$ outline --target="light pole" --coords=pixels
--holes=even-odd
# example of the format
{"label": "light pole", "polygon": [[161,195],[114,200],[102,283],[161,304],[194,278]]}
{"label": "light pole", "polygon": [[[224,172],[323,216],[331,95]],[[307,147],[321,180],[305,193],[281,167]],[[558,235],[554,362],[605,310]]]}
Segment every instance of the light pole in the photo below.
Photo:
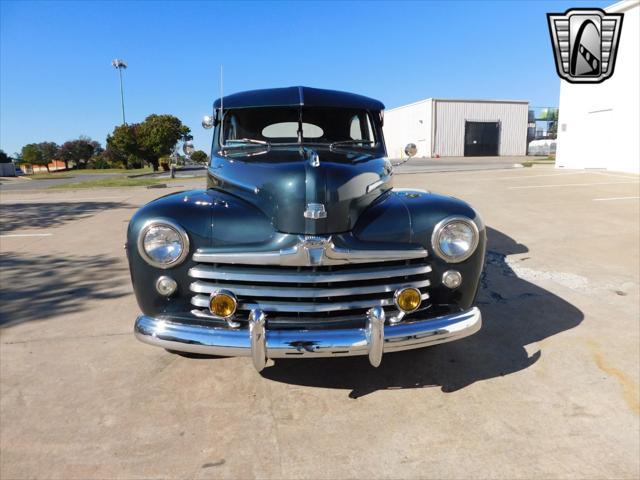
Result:
{"label": "light pole", "polygon": [[126,126],[125,114],[124,99],[123,86],[122,73],[122,69],[127,69],[127,64],[124,60],[120,59],[113,59],[112,62],[112,66],[118,70],[120,79],[121,102],[122,114],[122,121]]}

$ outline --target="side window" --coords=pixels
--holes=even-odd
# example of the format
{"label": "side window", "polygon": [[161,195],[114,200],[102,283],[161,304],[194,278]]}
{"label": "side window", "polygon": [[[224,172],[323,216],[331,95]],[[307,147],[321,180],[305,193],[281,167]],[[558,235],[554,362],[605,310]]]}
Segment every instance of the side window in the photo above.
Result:
{"label": "side window", "polygon": [[229,120],[224,123],[227,123],[227,127],[225,132],[225,140],[234,140],[238,139],[238,122],[236,116],[232,115]]}
{"label": "side window", "polygon": [[365,113],[361,113],[352,117],[350,124],[350,138],[353,140],[364,140],[375,141],[374,137],[373,130],[370,120],[369,115]]}

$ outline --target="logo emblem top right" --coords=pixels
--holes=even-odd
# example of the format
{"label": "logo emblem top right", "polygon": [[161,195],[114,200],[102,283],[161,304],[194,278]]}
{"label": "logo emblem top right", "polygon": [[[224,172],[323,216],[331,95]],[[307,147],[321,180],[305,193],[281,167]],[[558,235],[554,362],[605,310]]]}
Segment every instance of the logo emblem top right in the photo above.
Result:
{"label": "logo emblem top right", "polygon": [[551,13],[547,14],[549,28],[555,59],[557,72],[560,77],[571,83],[600,83],[612,76],[614,70],[623,17],[622,13],[610,14],[600,9],[569,9],[564,14],[558,13]]}

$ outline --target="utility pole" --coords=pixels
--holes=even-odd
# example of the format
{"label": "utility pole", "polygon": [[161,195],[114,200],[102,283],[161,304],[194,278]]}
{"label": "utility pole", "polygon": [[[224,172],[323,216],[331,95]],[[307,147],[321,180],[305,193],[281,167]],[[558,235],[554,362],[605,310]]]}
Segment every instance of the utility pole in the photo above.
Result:
{"label": "utility pole", "polygon": [[121,102],[122,116],[122,124],[126,125],[125,115],[124,98],[123,83],[122,74],[122,69],[127,69],[127,64],[124,60],[120,59],[114,59],[112,62],[112,66],[117,69],[119,73],[120,83]]}

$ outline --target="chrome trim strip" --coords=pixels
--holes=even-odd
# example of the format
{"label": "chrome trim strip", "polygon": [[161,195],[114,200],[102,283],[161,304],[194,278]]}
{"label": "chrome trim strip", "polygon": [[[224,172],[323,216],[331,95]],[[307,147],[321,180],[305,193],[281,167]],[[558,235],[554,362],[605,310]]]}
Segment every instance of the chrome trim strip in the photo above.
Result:
{"label": "chrome trim strip", "polygon": [[[251,344],[248,329],[231,329],[220,327],[175,323],[158,318],[140,315],[135,322],[135,336],[142,342],[172,350],[212,355],[233,356],[251,356]],[[368,355],[370,351],[364,329],[304,330],[297,331],[285,330],[265,330],[266,358],[325,357]],[[455,340],[471,335],[480,329],[482,322],[481,312],[476,306],[463,312],[432,318],[422,318],[414,321],[384,326],[383,352],[387,353],[424,347]]]}
{"label": "chrome trim strip", "polygon": [[190,269],[188,275],[193,278],[200,279],[210,279],[230,281],[237,281],[295,283],[328,283],[367,280],[373,277],[380,279],[425,274],[431,272],[431,267],[426,265],[362,268],[354,268],[347,271],[325,272],[303,272],[279,269],[239,268],[235,271],[231,267],[225,266],[225,270],[221,270],[214,267],[199,265]]}
{"label": "chrome trim strip", "polygon": [[207,251],[201,248],[194,253],[193,260],[200,263],[222,263],[260,265],[296,266],[331,265],[336,265],[362,263],[371,263],[414,259],[428,256],[428,251],[422,248],[395,250],[360,250],[338,247],[333,242],[330,237],[316,237],[309,239],[301,236],[296,246],[276,251],[258,252],[233,252]]}
{"label": "chrome trim strip", "polygon": [[[301,302],[282,302],[257,300],[246,302],[240,301],[238,305],[238,309],[245,310],[250,310],[259,309],[268,312],[297,312],[302,313],[338,311],[362,308],[370,308],[380,306],[394,306],[394,300],[392,299],[373,299],[350,301],[342,301],[327,303]],[[204,295],[196,295],[191,298],[191,304],[198,307],[208,308],[209,297]],[[421,297],[423,301],[429,298],[429,293],[423,293]]]}
{"label": "chrome trim strip", "polygon": [[381,176],[380,179],[366,186],[365,193],[368,194],[374,190],[380,187],[391,180],[391,175],[384,175],[386,176]]}
{"label": "chrome trim strip", "polygon": [[197,293],[209,294],[220,290],[222,287],[238,296],[255,296],[270,297],[297,298],[301,297],[308,298],[324,297],[345,296],[363,294],[390,293],[403,288],[421,288],[430,286],[430,280],[421,280],[408,283],[406,282],[388,284],[374,285],[358,287],[332,288],[298,287],[272,287],[267,285],[263,286],[232,284],[226,283],[222,285],[211,284],[200,281],[193,282],[190,286],[191,291]]}

